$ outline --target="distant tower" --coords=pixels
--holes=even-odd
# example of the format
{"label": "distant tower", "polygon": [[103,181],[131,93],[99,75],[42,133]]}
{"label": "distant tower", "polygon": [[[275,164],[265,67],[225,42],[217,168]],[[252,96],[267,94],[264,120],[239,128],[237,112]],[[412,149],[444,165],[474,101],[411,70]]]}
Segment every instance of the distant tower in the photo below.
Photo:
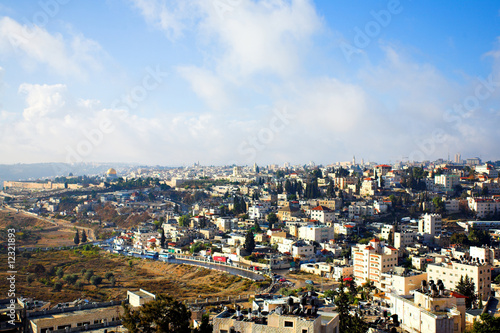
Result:
{"label": "distant tower", "polygon": [[352,165],[355,165],[356,163],[355,157],[353,154]]}
{"label": "distant tower", "polygon": [[362,158],[361,163],[361,165],[365,165],[364,160],[364,158]]}
{"label": "distant tower", "polygon": [[455,156],[455,163],[460,164],[461,162],[461,155],[460,153],[456,153]]}
{"label": "distant tower", "polygon": [[236,177],[240,176],[240,167],[236,166],[234,167],[233,168],[233,176]]}
{"label": "distant tower", "polygon": [[256,173],[258,172],[258,167],[256,163],[254,163],[253,168],[253,172]]}

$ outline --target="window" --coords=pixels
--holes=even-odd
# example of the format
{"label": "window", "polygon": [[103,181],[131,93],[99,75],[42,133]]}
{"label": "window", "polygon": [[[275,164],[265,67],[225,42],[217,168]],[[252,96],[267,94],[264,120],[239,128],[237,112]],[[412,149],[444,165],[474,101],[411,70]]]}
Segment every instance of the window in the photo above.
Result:
{"label": "window", "polygon": [[291,321],[285,321],[284,323],[284,327],[294,327],[293,322]]}
{"label": "window", "polygon": [[220,333],[228,333],[228,331],[226,330],[220,330]]}
{"label": "window", "polygon": [[308,330],[306,329],[302,329],[302,333],[308,333]]}

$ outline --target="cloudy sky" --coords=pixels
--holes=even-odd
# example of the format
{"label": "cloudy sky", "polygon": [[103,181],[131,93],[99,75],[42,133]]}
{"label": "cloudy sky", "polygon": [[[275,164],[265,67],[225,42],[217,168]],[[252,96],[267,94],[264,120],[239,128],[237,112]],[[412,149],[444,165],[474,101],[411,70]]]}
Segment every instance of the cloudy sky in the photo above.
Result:
{"label": "cloudy sky", "polygon": [[63,162],[137,162],[146,164],[183,165],[199,161],[203,164],[304,163],[311,161],[324,164],[352,159],[383,162],[445,158],[460,152],[463,158],[500,159],[500,4],[495,1],[437,1],[237,0],[113,0],[101,1],[45,0],[41,1],[4,1],[0,6],[0,163]]}

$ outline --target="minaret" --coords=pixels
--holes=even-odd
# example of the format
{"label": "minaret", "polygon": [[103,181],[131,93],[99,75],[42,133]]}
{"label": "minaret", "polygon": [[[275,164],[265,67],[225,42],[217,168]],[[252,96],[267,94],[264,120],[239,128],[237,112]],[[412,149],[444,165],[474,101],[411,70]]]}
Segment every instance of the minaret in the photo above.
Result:
{"label": "minaret", "polygon": [[356,164],[355,160],[355,156],[353,154],[352,165],[355,165]]}

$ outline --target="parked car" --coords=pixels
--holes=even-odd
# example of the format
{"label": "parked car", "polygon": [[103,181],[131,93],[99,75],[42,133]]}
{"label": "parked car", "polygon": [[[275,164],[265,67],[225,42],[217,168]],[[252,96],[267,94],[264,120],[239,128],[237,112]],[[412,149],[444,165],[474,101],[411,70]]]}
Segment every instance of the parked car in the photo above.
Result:
{"label": "parked car", "polygon": [[305,283],[310,285],[314,285],[314,282],[310,280],[306,280]]}

